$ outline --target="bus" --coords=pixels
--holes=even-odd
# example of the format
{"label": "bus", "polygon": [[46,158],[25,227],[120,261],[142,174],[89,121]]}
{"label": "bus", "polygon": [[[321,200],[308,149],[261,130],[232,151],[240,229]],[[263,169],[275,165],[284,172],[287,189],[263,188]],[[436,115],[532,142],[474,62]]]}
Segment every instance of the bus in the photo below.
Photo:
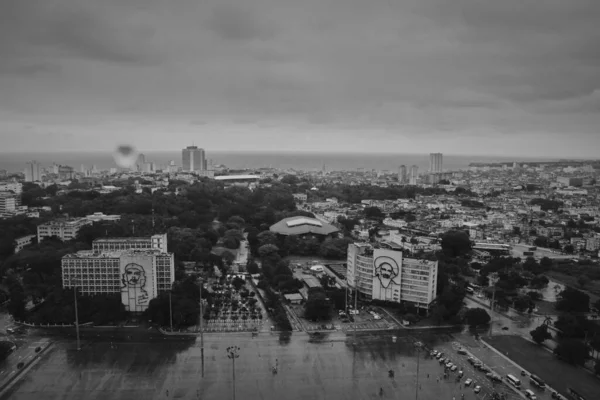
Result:
{"label": "bus", "polygon": [[531,374],[533,375],[530,375],[530,383],[542,390],[546,389],[545,388],[545,384],[540,378],[535,375]]}
{"label": "bus", "polygon": [[508,374],[506,377],[508,381],[509,382],[513,385],[518,388],[522,385],[521,384],[520,380],[513,376],[514,375]]}
{"label": "bus", "polygon": [[578,393],[573,389],[569,387],[567,390],[570,397],[574,400],[586,400],[583,396]]}

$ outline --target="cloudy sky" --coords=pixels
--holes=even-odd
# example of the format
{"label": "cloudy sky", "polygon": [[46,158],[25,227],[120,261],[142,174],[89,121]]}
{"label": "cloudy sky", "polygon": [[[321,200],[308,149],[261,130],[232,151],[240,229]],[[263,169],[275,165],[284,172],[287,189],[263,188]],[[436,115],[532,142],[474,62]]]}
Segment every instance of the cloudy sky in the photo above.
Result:
{"label": "cloudy sky", "polygon": [[0,0],[0,151],[108,150],[123,142],[145,150],[179,149],[192,143],[213,150],[305,150],[370,152],[486,154],[596,157],[600,148],[600,0],[106,0]]}

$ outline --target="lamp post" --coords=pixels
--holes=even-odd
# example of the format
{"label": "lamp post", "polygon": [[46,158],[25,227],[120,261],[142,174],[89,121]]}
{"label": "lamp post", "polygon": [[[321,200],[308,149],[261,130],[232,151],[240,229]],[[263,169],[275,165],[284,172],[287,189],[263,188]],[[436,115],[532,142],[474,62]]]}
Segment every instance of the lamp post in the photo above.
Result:
{"label": "lamp post", "polygon": [[419,388],[419,373],[420,355],[420,347],[417,347],[417,360],[416,379],[416,386],[415,399],[418,400]]}
{"label": "lamp post", "polygon": [[201,278],[198,279],[199,287],[199,310],[200,316],[199,323],[199,327],[201,343],[201,376],[204,377],[204,347],[203,324],[203,303],[202,294],[203,282]]}
{"label": "lamp post", "polygon": [[235,377],[235,360],[240,357],[239,356],[239,352],[240,348],[237,346],[231,346],[227,348],[228,358],[232,359],[232,366],[233,388],[233,400],[237,399],[236,398]]}
{"label": "lamp post", "polygon": [[79,325],[78,316],[77,292],[77,286],[72,283],[80,278],[75,277],[71,277],[70,279],[69,277],[69,282],[70,282],[74,292],[74,297],[75,319],[76,335],[77,345],[77,349],[79,352],[81,348],[80,343]]}
{"label": "lamp post", "polygon": [[172,308],[172,293],[173,292],[169,291],[169,306],[170,324],[170,331],[173,332],[173,325]]}

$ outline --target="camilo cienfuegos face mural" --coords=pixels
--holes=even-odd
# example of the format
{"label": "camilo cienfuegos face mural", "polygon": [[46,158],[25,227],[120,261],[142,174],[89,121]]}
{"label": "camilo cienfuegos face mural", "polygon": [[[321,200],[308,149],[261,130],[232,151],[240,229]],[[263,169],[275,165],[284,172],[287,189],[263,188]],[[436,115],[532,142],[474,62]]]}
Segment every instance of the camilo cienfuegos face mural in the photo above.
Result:
{"label": "camilo cienfuegos face mural", "polygon": [[400,284],[395,280],[399,275],[400,268],[396,260],[390,257],[386,256],[380,256],[374,259],[375,275],[379,280],[382,288],[388,288],[392,282],[395,284]]}
{"label": "camilo cienfuegos face mural", "polygon": [[130,263],[125,266],[122,276],[122,292],[127,292],[127,298],[131,301],[127,302],[131,305],[140,306],[145,306],[148,304],[149,298],[148,292],[146,287],[147,279],[145,270],[141,265],[134,263]]}

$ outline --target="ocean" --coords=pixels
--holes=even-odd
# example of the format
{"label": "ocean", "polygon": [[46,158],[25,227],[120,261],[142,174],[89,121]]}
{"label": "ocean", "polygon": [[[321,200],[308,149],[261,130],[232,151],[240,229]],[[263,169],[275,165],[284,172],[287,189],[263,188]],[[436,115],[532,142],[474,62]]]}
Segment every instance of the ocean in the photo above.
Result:
{"label": "ocean", "polygon": [[[215,164],[222,164],[232,169],[251,169],[265,167],[271,167],[281,169],[292,169],[312,171],[322,170],[324,165],[327,171],[354,170],[361,168],[365,170],[382,170],[397,171],[400,165],[404,165],[408,168],[412,165],[417,165],[420,173],[426,171],[429,167],[429,154],[344,153],[296,152],[241,152],[207,151],[205,156]],[[49,167],[54,164],[69,165],[79,171],[82,164],[89,170],[94,165],[100,170],[106,170],[116,166],[111,153],[107,152],[62,152],[32,153],[0,153],[0,170],[6,170],[10,172],[18,172],[23,171],[28,161],[35,160],[44,167]],[[549,159],[519,157],[509,157],[462,155],[443,155],[443,170],[448,171],[467,169],[470,162],[553,161]],[[146,162],[155,162],[158,166],[167,165],[172,159],[177,165],[181,165],[181,151],[162,151],[160,152],[144,152]]]}

